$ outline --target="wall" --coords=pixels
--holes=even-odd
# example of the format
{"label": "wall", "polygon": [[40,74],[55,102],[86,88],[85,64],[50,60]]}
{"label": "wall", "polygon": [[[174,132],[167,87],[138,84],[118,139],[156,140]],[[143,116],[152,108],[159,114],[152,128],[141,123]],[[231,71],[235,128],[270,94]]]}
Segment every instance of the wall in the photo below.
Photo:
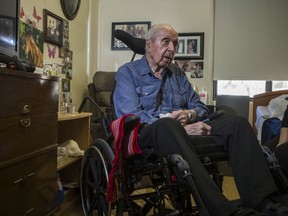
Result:
{"label": "wall", "polygon": [[[75,103],[77,109],[80,104],[84,95],[86,95],[86,90],[89,77],[89,73],[90,69],[87,62],[89,52],[87,52],[88,48],[88,26],[90,25],[89,20],[89,11],[92,10],[92,7],[89,0],[82,0],[78,15],[75,19],[69,22],[69,30],[70,50],[73,51],[73,76],[71,82],[71,89],[72,93],[73,103]],[[66,19],[62,11],[60,0],[40,0],[36,1],[32,0],[21,0],[21,6],[23,6],[25,12],[25,16],[32,17],[33,11],[33,6],[35,6],[38,16],[39,14],[42,18],[37,25],[37,29],[43,31],[43,10],[44,8],[59,16],[64,19]],[[57,58],[59,54],[54,58],[52,59],[48,57],[47,53],[47,47],[44,43],[44,60],[53,61],[60,64],[62,59]],[[98,10],[97,5],[99,4],[94,0],[92,1],[97,4],[92,6],[96,7],[96,11]]]}
{"label": "wall", "polygon": [[[73,78],[71,82],[71,89],[74,103],[77,109],[86,93],[87,85],[92,80],[94,73],[98,70],[106,70],[114,71],[121,65],[131,59],[132,55],[132,51],[111,51],[111,23],[125,21],[151,21],[152,25],[158,23],[168,23],[175,27],[178,32],[205,32],[204,47],[204,79],[199,79],[191,81],[199,88],[203,86],[210,92],[212,92],[212,81],[213,25],[213,0],[182,0],[180,5],[178,1],[170,0],[166,0],[163,6],[163,1],[157,0],[148,0],[144,2],[139,0],[82,0],[79,12],[76,18],[69,22],[70,48],[73,52]],[[34,5],[40,14],[44,8],[63,18],[65,18],[61,8],[60,0],[40,0],[36,1],[28,0],[22,0],[21,4],[32,15]],[[47,59],[47,50],[44,50],[44,59]],[[43,29],[42,21],[38,28]]]}
{"label": "wall", "polygon": [[251,80],[287,80],[288,56],[288,45],[287,41],[288,35],[288,12],[288,0],[279,0],[275,1],[267,0],[215,0],[215,39],[214,68],[214,79]]}
{"label": "wall", "polygon": [[[211,86],[211,82],[213,35],[213,6],[212,1],[208,0],[203,1],[199,0],[184,0],[179,4],[173,0],[167,0],[165,3],[165,11],[159,13],[159,8],[163,8],[163,2],[150,0],[145,2],[138,0],[125,0],[121,1],[111,0],[82,0],[80,9],[77,17],[73,20],[69,22],[70,48],[73,52],[73,77],[71,83],[71,89],[73,96],[73,101],[76,105],[76,109],[81,104],[82,98],[86,95],[87,83],[91,81],[96,70],[117,70],[118,67],[131,59],[132,51],[111,51],[111,23],[122,21],[151,21],[153,24],[162,22],[172,24],[178,32],[205,32],[204,62],[205,78],[194,83],[198,86],[204,86],[210,92],[212,91]],[[63,18],[65,18],[60,5],[60,0],[41,0],[37,1],[27,0],[22,0],[21,4],[31,16],[34,5],[41,16],[42,9],[44,8]],[[44,46],[44,60],[48,59],[46,46]],[[38,27],[43,30],[42,21]],[[61,63],[61,61],[55,60],[56,62]]]}
{"label": "wall", "polygon": [[[200,88],[203,86],[210,92],[209,96],[211,96],[212,88],[212,76],[213,38],[213,0],[183,0],[179,1],[171,0],[167,0],[163,1],[159,0],[148,0],[144,1],[140,0],[99,0],[99,22],[98,26],[99,34],[98,42],[99,46],[98,53],[98,61],[97,70],[103,70],[112,71],[117,70],[118,67],[131,59],[132,55],[132,51],[111,51],[111,34],[112,28],[110,23],[115,22],[151,21],[152,25],[158,23],[169,23],[179,32],[183,33],[188,32],[205,32],[204,47],[204,78],[191,80],[193,83]],[[95,71],[91,71],[93,74]]]}

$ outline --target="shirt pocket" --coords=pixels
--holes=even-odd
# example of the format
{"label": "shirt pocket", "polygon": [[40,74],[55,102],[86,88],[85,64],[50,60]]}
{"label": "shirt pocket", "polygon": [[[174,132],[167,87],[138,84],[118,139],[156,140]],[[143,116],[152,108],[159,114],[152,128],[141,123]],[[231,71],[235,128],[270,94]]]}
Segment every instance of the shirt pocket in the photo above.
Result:
{"label": "shirt pocket", "polygon": [[179,87],[179,88],[175,86],[173,89],[174,97],[174,106],[176,106],[176,108],[187,108],[187,90],[185,88],[181,87]]}
{"label": "shirt pocket", "polygon": [[148,86],[138,87],[136,88],[136,92],[138,93],[140,100],[140,102],[144,109],[145,108],[150,108],[155,105],[156,99],[156,94],[157,94],[156,90],[156,86],[150,85],[146,85]]}

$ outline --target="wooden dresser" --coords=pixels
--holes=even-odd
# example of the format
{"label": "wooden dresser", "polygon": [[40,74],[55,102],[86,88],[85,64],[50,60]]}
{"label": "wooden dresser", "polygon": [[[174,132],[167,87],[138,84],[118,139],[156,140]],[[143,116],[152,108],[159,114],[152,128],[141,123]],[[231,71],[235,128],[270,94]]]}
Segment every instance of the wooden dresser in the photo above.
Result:
{"label": "wooden dresser", "polygon": [[45,215],[56,207],[57,177],[57,143],[58,79],[55,77],[48,77],[32,73],[15,71],[1,68],[0,71],[0,204],[0,214],[17,216],[20,215]]}

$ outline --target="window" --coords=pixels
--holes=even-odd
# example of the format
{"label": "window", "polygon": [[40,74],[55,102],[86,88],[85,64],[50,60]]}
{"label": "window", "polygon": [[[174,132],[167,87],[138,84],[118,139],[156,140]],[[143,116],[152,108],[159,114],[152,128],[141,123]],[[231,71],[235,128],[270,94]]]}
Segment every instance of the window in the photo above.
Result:
{"label": "window", "polygon": [[217,87],[216,92],[217,90],[217,95],[249,95],[247,96],[252,97],[256,94],[257,94],[265,92],[265,87],[266,81],[256,81],[236,80],[218,80],[217,83]]}
{"label": "window", "polygon": [[274,91],[288,89],[288,81],[279,81],[249,80],[218,80],[214,81],[214,99],[215,99],[217,95],[247,95],[251,98],[256,94],[264,93],[265,92],[270,91]]}
{"label": "window", "polygon": [[272,91],[284,90],[288,89],[288,81],[272,81]]}

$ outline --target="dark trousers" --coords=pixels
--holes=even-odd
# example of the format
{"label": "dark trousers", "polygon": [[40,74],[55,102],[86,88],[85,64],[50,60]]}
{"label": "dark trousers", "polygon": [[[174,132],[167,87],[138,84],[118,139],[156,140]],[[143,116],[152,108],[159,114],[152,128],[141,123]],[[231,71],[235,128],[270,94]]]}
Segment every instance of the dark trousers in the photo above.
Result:
{"label": "dark trousers", "polygon": [[[263,154],[253,130],[247,120],[241,117],[231,116],[227,115],[209,123],[212,127],[212,136],[215,142],[223,147],[223,149],[229,153],[229,159],[237,187],[243,204],[247,207],[255,208],[266,197],[277,192],[277,188],[267,165]],[[141,148],[154,148],[162,157],[172,153],[178,153],[189,163],[191,171],[193,174],[195,183],[205,204],[212,215],[223,216],[229,215],[236,211],[236,206],[227,200],[213,181],[208,173],[200,161],[191,144],[190,139],[186,132],[179,122],[169,118],[164,118],[158,120],[152,124],[144,127],[141,131],[139,143]]]}
{"label": "dark trousers", "polygon": [[286,143],[284,143],[280,145],[276,148],[275,147],[275,151],[274,154],[278,161],[278,162],[280,165],[283,171],[287,178],[288,178],[288,142]]}

